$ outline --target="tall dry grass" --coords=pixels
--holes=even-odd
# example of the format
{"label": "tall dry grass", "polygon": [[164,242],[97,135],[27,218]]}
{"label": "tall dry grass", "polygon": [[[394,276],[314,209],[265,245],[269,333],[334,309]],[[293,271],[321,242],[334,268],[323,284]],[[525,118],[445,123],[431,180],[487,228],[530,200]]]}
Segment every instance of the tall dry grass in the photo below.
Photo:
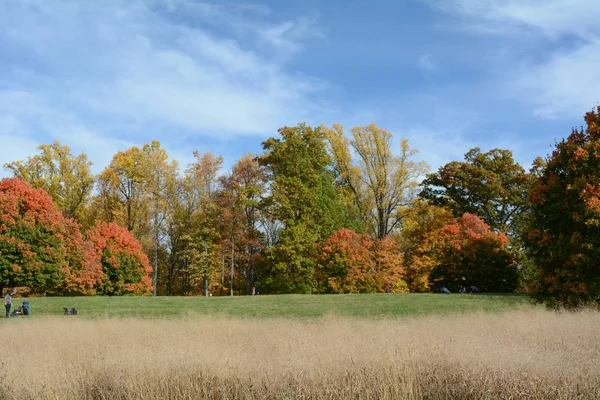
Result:
{"label": "tall dry grass", "polygon": [[592,311],[559,314],[545,311],[516,311],[503,314],[485,314],[378,321],[329,318],[314,321],[264,320],[232,320],[206,317],[171,321],[112,319],[108,320],[82,320],[71,317],[47,319],[11,319],[0,322],[0,335],[3,341],[0,371],[0,398],[5,399],[235,399],[358,398],[362,399],[523,398],[543,399],[600,398],[600,314]]}

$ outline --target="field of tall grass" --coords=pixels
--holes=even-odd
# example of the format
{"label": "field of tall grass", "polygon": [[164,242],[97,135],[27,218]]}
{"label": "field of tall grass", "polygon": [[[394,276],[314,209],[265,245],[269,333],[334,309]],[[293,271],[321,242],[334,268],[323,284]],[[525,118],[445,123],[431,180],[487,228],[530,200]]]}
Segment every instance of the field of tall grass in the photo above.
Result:
{"label": "field of tall grass", "polygon": [[600,314],[596,312],[560,313],[535,310],[370,320],[326,316],[312,320],[268,319],[234,319],[211,316],[165,320],[113,318],[85,320],[75,317],[46,317],[0,320],[0,337],[4,338],[0,366],[0,399],[264,399],[380,399],[513,398],[548,399],[600,398]]}

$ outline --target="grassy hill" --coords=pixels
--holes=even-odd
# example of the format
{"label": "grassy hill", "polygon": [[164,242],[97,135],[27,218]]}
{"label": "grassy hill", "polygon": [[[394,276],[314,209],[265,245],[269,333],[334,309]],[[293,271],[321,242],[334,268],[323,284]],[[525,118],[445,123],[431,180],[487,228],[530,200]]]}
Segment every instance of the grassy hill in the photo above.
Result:
{"label": "grassy hill", "polygon": [[61,315],[64,307],[76,307],[79,312],[78,318],[130,317],[151,318],[167,318],[190,317],[201,315],[211,315],[250,318],[312,318],[330,315],[375,318],[383,318],[483,311],[501,312],[517,309],[534,309],[527,295],[451,294],[370,294],[360,295],[351,295],[270,295],[230,297],[55,297],[15,299],[13,307],[18,307],[23,299],[30,301],[33,316]]}

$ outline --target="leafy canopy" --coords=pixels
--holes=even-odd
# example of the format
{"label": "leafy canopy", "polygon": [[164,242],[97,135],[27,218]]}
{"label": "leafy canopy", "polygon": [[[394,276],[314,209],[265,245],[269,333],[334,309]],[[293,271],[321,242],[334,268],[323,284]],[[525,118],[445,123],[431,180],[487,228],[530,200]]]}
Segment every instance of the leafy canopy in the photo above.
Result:
{"label": "leafy canopy", "polygon": [[600,303],[600,106],[595,110],[585,115],[586,129],[574,129],[568,138],[558,143],[530,193],[531,215],[527,229],[526,243],[537,268],[537,279],[532,288],[534,297],[550,306],[561,306],[574,307],[584,303]]}

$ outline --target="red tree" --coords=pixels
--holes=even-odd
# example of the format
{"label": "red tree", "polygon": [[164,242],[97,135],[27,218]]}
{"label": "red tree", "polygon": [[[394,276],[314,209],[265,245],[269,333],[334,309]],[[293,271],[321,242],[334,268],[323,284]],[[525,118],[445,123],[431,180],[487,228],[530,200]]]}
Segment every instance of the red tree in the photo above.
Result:
{"label": "red tree", "polygon": [[86,232],[87,240],[92,243],[95,252],[101,263],[103,274],[102,282],[98,285],[97,290],[99,294],[110,295],[137,294],[149,294],[152,289],[152,282],[151,278],[152,268],[147,257],[143,252],[141,244],[136,240],[130,231],[113,223],[100,223]]}
{"label": "red tree", "polygon": [[414,260],[416,269],[427,278],[428,287],[434,289],[443,286],[456,290],[459,286],[469,286],[473,285],[484,291],[512,291],[516,287],[517,279],[516,265],[508,248],[508,238],[502,233],[493,232],[487,224],[477,216],[465,213],[462,217],[431,233],[422,244]]}
{"label": "red tree", "polygon": [[321,283],[320,291],[337,293],[362,292],[382,292],[388,289],[397,292],[406,291],[406,285],[402,279],[402,260],[397,243],[389,237],[381,241],[371,241],[369,237],[344,228],[334,232],[330,237],[317,248],[318,252],[317,280]]}
{"label": "red tree", "polygon": [[94,294],[94,287],[98,284],[101,277],[101,269],[98,261],[91,250],[91,246],[83,240],[78,224],[73,219],[66,219],[47,193],[41,189],[34,189],[26,182],[16,178],[0,180],[0,287],[27,286],[33,292],[52,292],[68,294]]}
{"label": "red tree", "polygon": [[81,295],[92,295],[96,294],[96,288],[102,285],[103,281],[103,273],[100,258],[94,249],[92,243],[85,241],[81,233],[79,224],[70,219],[66,221],[65,226],[66,234],[64,240],[64,244],[67,251],[67,262],[65,269],[64,291],[66,294]]}
{"label": "red tree", "polygon": [[66,260],[64,217],[47,193],[40,189],[32,189],[29,184],[16,178],[0,180],[0,282],[3,287],[22,286],[30,287],[33,292],[49,291],[58,288],[63,281],[65,273]]}

